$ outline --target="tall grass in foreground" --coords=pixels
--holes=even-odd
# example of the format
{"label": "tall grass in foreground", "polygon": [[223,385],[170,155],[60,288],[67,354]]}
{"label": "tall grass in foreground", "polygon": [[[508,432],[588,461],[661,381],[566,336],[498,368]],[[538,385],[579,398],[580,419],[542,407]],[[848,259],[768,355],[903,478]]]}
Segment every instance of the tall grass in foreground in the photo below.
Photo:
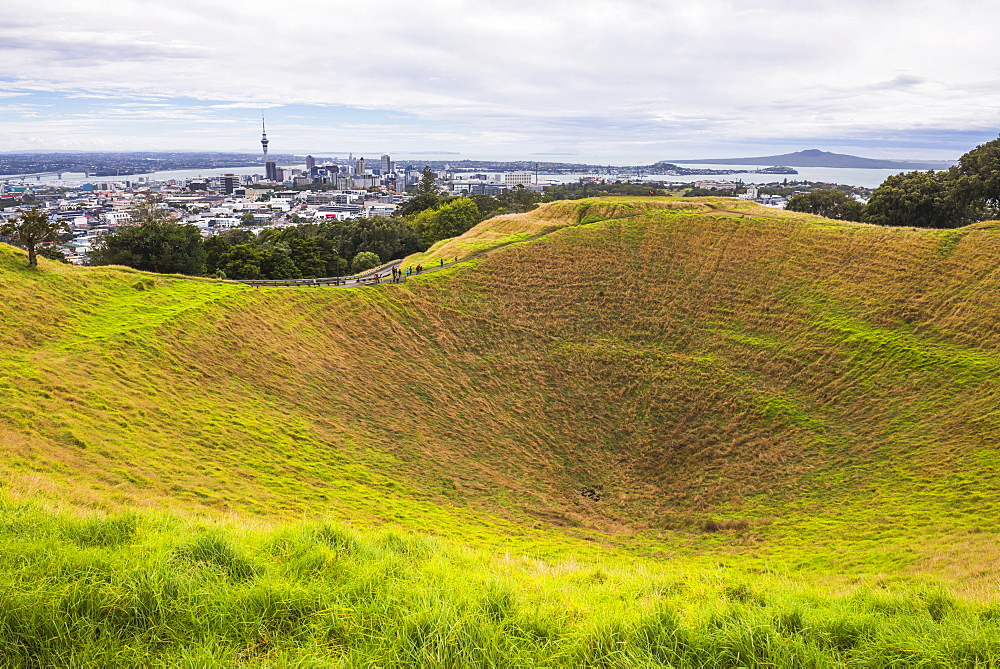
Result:
{"label": "tall grass in foreground", "polygon": [[298,524],[264,532],[224,526],[206,527],[170,516],[121,515],[80,518],[54,515],[28,505],[0,505],[0,666],[264,665],[269,666],[808,666],[859,665],[988,666],[1000,661],[1000,610],[963,602],[928,584],[904,580],[860,586],[837,593],[784,576],[708,571],[667,563],[618,561],[614,563],[550,562],[470,551],[430,539],[384,531],[360,533],[327,523]]}

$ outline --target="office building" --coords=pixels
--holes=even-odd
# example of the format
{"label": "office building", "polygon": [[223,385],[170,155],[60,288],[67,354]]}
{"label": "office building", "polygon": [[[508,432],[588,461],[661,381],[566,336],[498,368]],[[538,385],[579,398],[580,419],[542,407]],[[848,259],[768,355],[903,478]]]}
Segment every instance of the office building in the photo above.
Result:
{"label": "office building", "polygon": [[232,195],[239,182],[238,177],[232,174],[225,174],[220,179],[220,183],[223,193]]}
{"label": "office building", "polygon": [[511,189],[515,188],[518,185],[527,186],[533,183],[533,175],[530,173],[506,173],[504,176],[504,184],[506,188]]}

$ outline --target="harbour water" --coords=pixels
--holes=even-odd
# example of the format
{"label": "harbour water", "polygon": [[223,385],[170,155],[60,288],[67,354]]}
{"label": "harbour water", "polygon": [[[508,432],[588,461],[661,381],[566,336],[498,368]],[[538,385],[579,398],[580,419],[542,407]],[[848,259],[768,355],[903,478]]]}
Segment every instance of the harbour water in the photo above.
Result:
{"label": "harbour water", "polygon": [[[714,177],[698,176],[668,177],[674,181],[689,182],[712,178],[734,181],[739,179],[746,183],[767,183],[780,182],[787,177],[788,181],[813,181],[874,188],[878,186],[889,176],[911,170],[887,169],[840,168],[804,167],[794,167],[798,174],[794,175],[766,174],[738,174]],[[724,165],[698,165],[684,164],[684,168],[737,169],[758,169],[754,166]]]}
{"label": "harbour water", "polygon": [[[740,173],[725,175],[702,174],[698,175],[663,175],[645,174],[644,179],[688,183],[704,180],[742,181],[746,183],[767,183],[780,182],[787,178],[789,182],[796,181],[812,181],[875,188],[887,177],[908,170],[844,168],[798,167],[796,175]],[[263,167],[259,166],[161,171],[143,174],[112,176],[88,176],[82,173],[63,173],[61,179],[54,175],[44,175],[39,179],[33,176],[0,176],[0,182],[40,186],[77,187],[85,183],[110,182],[129,182],[133,184],[144,181],[180,181],[201,177],[216,177],[224,174],[247,175],[262,175]],[[547,174],[539,172],[539,183],[565,183],[576,182],[582,177],[614,178],[606,175],[572,174]],[[755,166],[725,165],[702,165],[684,164],[684,168],[720,170],[759,169]],[[281,166],[296,169],[305,169],[305,165]]]}
{"label": "harbour water", "polygon": [[[650,180],[689,183],[702,180],[739,181],[756,184],[780,182],[787,178],[788,182],[803,181],[820,182],[874,188],[880,185],[887,177],[908,170],[797,167],[797,174],[770,174],[738,173],[726,175],[707,174],[689,175],[666,175],[644,174],[643,179]],[[578,181],[582,177],[593,176],[606,179],[607,175],[567,174],[550,175],[539,173],[539,182],[569,183]],[[716,170],[758,169],[754,167],[731,165],[694,165],[686,164],[682,167],[694,169],[705,168]]]}
{"label": "harbour water", "polygon": [[[133,184],[144,181],[166,182],[172,180],[181,182],[201,177],[207,178],[216,177],[226,174],[243,175],[264,175],[264,168],[260,165],[244,167],[210,168],[162,171],[140,174],[100,176],[88,176],[84,173],[64,172],[61,178],[54,174],[43,175],[39,178],[32,176],[0,175],[0,182],[35,186],[78,187],[85,183],[94,183],[109,182],[120,183],[129,182]],[[286,169],[306,169],[304,164],[287,166],[281,165]]]}

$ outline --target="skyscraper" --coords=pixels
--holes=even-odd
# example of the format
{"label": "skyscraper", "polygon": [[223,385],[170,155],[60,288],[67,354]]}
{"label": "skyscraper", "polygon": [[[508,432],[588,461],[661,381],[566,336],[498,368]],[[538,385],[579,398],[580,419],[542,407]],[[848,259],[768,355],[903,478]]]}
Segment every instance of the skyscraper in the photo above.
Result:
{"label": "skyscraper", "polygon": [[380,170],[380,174],[384,176],[393,173],[391,157],[387,154],[381,155]]}
{"label": "skyscraper", "polygon": [[269,141],[266,136],[266,128],[264,122],[264,114],[262,110],[262,137],[261,142],[263,150],[263,154],[265,169],[265,179],[268,181],[278,181],[276,164],[268,159],[268,145]]}
{"label": "skyscraper", "polygon": [[355,174],[360,176],[365,174],[365,161],[364,157],[360,157],[355,164]]}
{"label": "skyscraper", "polygon": [[264,120],[264,114],[262,110],[262,137],[261,142],[263,150],[263,161],[265,165],[268,163],[268,145],[269,141],[266,136],[266,130]]}

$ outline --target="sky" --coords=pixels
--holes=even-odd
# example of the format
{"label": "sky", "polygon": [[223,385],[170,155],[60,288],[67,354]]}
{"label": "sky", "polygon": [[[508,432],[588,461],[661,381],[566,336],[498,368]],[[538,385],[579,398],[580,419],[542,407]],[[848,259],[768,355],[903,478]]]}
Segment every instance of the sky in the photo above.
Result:
{"label": "sky", "polygon": [[659,160],[767,155],[812,148],[879,158],[952,159],[1000,134],[1000,2],[991,1],[851,0],[824,1],[630,0],[429,0],[385,1],[299,0],[293,3],[203,0],[37,0],[5,4],[0,21],[0,151],[259,151],[261,112],[265,113],[271,153],[380,155],[641,164]]}

